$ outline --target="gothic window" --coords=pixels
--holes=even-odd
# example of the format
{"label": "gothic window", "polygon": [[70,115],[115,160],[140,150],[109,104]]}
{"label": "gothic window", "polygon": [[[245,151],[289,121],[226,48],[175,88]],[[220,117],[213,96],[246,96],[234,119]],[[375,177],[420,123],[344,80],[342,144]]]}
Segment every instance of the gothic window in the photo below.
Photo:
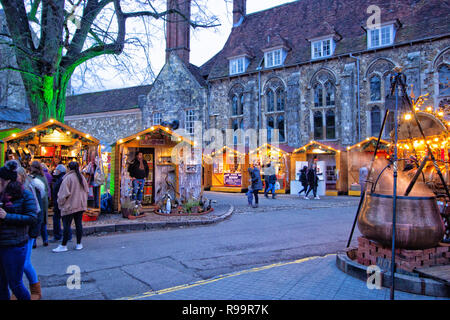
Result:
{"label": "gothic window", "polygon": [[319,83],[315,85],[314,90],[314,103],[315,107],[321,107],[323,104],[323,92],[322,85]]}
{"label": "gothic window", "polygon": [[277,117],[277,127],[279,135],[279,141],[281,142],[285,142],[285,128],[284,115],[282,114]]}
{"label": "gothic window", "polygon": [[238,112],[239,115],[243,115],[244,111],[243,113],[244,105],[244,96],[242,93],[240,96],[240,101],[238,110],[239,114]]}
{"label": "gothic window", "polygon": [[238,129],[243,130],[243,119],[241,118],[234,118],[232,121],[232,128],[234,132],[233,135],[233,141],[234,145],[236,145],[242,142],[242,132],[237,131],[240,130]]}
{"label": "gothic window", "polygon": [[238,98],[235,94],[232,98],[232,114],[233,116],[238,115]]}
{"label": "gothic window", "polygon": [[442,96],[446,96],[450,95],[450,83],[449,79],[450,75],[450,70],[448,65],[444,64],[439,67],[438,71],[439,75],[439,95]]}
{"label": "gothic window", "polygon": [[380,101],[381,99],[381,84],[380,77],[376,75],[370,79],[370,100],[373,101]]}
{"label": "gothic window", "polygon": [[379,135],[381,128],[381,112],[379,107],[378,106],[374,106],[371,110],[371,135],[375,137],[376,137]]}
{"label": "gothic window", "polygon": [[162,121],[162,117],[161,113],[154,113],[153,116],[153,125],[160,125]]}
{"label": "gothic window", "polygon": [[273,116],[268,116],[267,119],[267,140],[269,143],[272,142],[273,135],[273,131],[275,128],[274,120]]}
{"label": "gothic window", "polygon": [[276,92],[277,100],[277,111],[284,111],[285,107],[285,93],[283,89],[282,88],[278,88]]}
{"label": "gothic window", "polygon": [[326,113],[326,139],[334,139],[336,138],[335,127],[335,114],[333,110],[332,109],[328,109]]}
{"label": "gothic window", "polygon": [[327,81],[325,85],[326,93],[326,106],[329,107],[334,107],[335,103],[335,89],[332,83],[328,81]]}
{"label": "gothic window", "polygon": [[316,111],[314,114],[314,139],[318,140],[322,140],[323,138],[323,116],[321,111]]}
{"label": "gothic window", "polygon": [[270,89],[269,88],[266,94],[267,100],[267,112],[273,112],[274,110],[274,92]]}

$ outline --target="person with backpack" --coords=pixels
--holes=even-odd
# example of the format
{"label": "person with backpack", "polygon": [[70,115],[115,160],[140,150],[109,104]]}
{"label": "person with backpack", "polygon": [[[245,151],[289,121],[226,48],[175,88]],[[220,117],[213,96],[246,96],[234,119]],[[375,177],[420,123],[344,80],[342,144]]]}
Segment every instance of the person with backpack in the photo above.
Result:
{"label": "person with backpack", "polygon": [[317,194],[318,182],[319,181],[317,173],[317,164],[313,163],[307,172],[307,179],[309,187],[309,188],[304,198],[305,200],[309,200],[308,196],[311,191],[313,191],[314,199],[320,199]]}
{"label": "person with backpack", "polygon": [[258,208],[259,202],[259,200],[258,195],[259,191],[263,189],[263,186],[261,178],[260,171],[254,164],[252,168],[248,168],[248,171],[250,175],[251,179],[251,187],[255,201],[255,203],[252,208]]}
{"label": "person with backpack", "polygon": [[265,191],[265,197],[268,198],[268,193],[271,192],[272,192],[272,199],[274,199],[276,198],[275,191],[275,184],[277,181],[276,173],[274,165],[273,167],[270,161],[266,166],[265,173],[267,178],[266,183],[268,184],[268,188]]}
{"label": "person with backpack", "polygon": [[[36,160],[31,163],[30,171],[30,175],[33,180],[36,179],[42,182],[45,188],[42,195],[42,204],[41,208],[42,214],[42,218],[39,222],[39,232],[42,238],[44,246],[48,246],[48,233],[47,228],[48,212],[49,200],[48,202],[49,197],[50,189],[47,178],[45,176],[42,165],[39,161]],[[36,248],[36,237],[32,248]]]}
{"label": "person with backpack", "polygon": [[87,200],[89,187],[87,181],[81,174],[79,168],[79,164],[76,162],[70,162],[68,166],[69,171],[65,176],[61,184],[61,186],[57,196],[58,205],[60,209],[63,222],[63,241],[58,247],[52,250],[56,253],[68,251],[67,247],[67,243],[69,239],[69,231],[71,227],[72,220],[76,221],[75,222],[77,243],[75,249],[78,250],[84,249],[81,243],[83,233],[82,226],[82,220],[83,214],[87,209]]}
{"label": "person with backpack", "polygon": [[29,242],[29,227],[37,224],[37,211],[36,200],[32,193],[28,190],[24,190],[22,184],[17,181],[17,162],[9,161],[4,166],[0,168],[0,300],[10,300],[9,288],[18,300],[30,300],[30,293],[26,288],[23,282],[23,276],[27,253],[27,246]]}
{"label": "person with backpack", "polygon": [[307,174],[308,168],[309,167],[305,166],[300,170],[299,175],[299,180],[301,183],[303,188],[298,194],[300,195],[304,192],[306,196],[306,193],[308,189],[308,183]]}

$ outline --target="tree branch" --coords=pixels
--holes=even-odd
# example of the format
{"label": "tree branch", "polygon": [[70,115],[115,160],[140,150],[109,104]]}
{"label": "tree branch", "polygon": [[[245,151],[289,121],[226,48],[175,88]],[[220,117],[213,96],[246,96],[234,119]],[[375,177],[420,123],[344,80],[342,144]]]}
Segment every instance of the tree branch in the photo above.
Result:
{"label": "tree branch", "polygon": [[0,71],[6,70],[10,70],[19,72],[25,74],[34,76],[40,78],[42,78],[42,76],[36,73],[29,71],[18,68],[11,66],[0,67]]}

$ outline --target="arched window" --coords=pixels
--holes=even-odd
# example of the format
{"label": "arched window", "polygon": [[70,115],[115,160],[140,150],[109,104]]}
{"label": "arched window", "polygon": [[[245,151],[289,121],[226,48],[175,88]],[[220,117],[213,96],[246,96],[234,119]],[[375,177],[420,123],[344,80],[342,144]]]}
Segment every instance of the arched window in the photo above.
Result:
{"label": "arched window", "polygon": [[335,127],[335,114],[333,110],[331,109],[326,111],[326,139],[334,139],[336,138]]}
{"label": "arched window", "polygon": [[381,112],[379,107],[378,106],[374,106],[371,110],[371,135],[375,137],[376,137],[379,135],[381,128]]}
{"label": "arched window", "polygon": [[233,95],[232,100],[232,114],[233,116],[238,115],[238,107],[239,109],[238,102],[238,97],[235,95]]}
{"label": "arched window", "polygon": [[381,99],[381,82],[380,77],[375,75],[370,80],[370,100],[373,101],[380,101]]}
{"label": "arched window", "polygon": [[276,126],[278,130],[279,134],[279,140],[280,142],[284,142],[285,140],[285,130],[284,115],[279,115],[277,118],[277,124]]}
{"label": "arched window", "polygon": [[323,116],[321,111],[316,111],[314,114],[314,139],[319,140],[323,139]]}
{"label": "arched window", "polygon": [[285,107],[285,93],[283,89],[282,88],[278,88],[276,92],[277,100],[277,111],[284,111]]}
{"label": "arched window", "polygon": [[238,111],[238,115],[243,115],[244,111],[243,113],[244,109],[244,96],[242,93],[240,96],[240,101]]}
{"label": "arched window", "polygon": [[319,83],[317,83],[314,88],[314,103],[315,107],[322,107],[323,105],[323,88],[321,84]]}
{"label": "arched window", "polygon": [[267,112],[273,112],[274,110],[274,92],[270,89],[269,89],[266,94],[267,100]]}
{"label": "arched window", "polygon": [[325,85],[326,93],[326,106],[329,107],[333,107],[335,104],[335,89],[332,83],[328,81],[327,81]]}
{"label": "arched window", "polygon": [[385,74],[385,97],[386,97],[390,94],[391,84],[391,74],[387,74],[386,76]]}
{"label": "arched window", "polygon": [[273,131],[275,128],[274,120],[272,116],[268,116],[267,119],[267,141],[270,142],[272,141],[273,135]]}
{"label": "arched window", "polygon": [[450,95],[450,80],[449,82],[450,74],[450,70],[448,65],[444,64],[439,67],[438,71],[439,75],[439,95],[442,96],[446,96]]}

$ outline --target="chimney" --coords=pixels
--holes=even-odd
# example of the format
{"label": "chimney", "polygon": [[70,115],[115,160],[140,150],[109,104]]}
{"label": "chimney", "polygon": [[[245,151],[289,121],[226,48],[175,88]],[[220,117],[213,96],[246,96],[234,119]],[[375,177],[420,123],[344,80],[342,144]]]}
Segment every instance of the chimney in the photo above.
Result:
{"label": "chimney", "polygon": [[174,13],[168,13],[166,25],[166,62],[167,62],[171,53],[175,52],[188,66],[190,58],[190,27],[189,23],[191,11],[191,0],[167,0],[167,10],[175,9],[182,14]]}
{"label": "chimney", "polygon": [[239,26],[242,22],[246,14],[246,0],[233,0],[233,27],[235,27]]}

